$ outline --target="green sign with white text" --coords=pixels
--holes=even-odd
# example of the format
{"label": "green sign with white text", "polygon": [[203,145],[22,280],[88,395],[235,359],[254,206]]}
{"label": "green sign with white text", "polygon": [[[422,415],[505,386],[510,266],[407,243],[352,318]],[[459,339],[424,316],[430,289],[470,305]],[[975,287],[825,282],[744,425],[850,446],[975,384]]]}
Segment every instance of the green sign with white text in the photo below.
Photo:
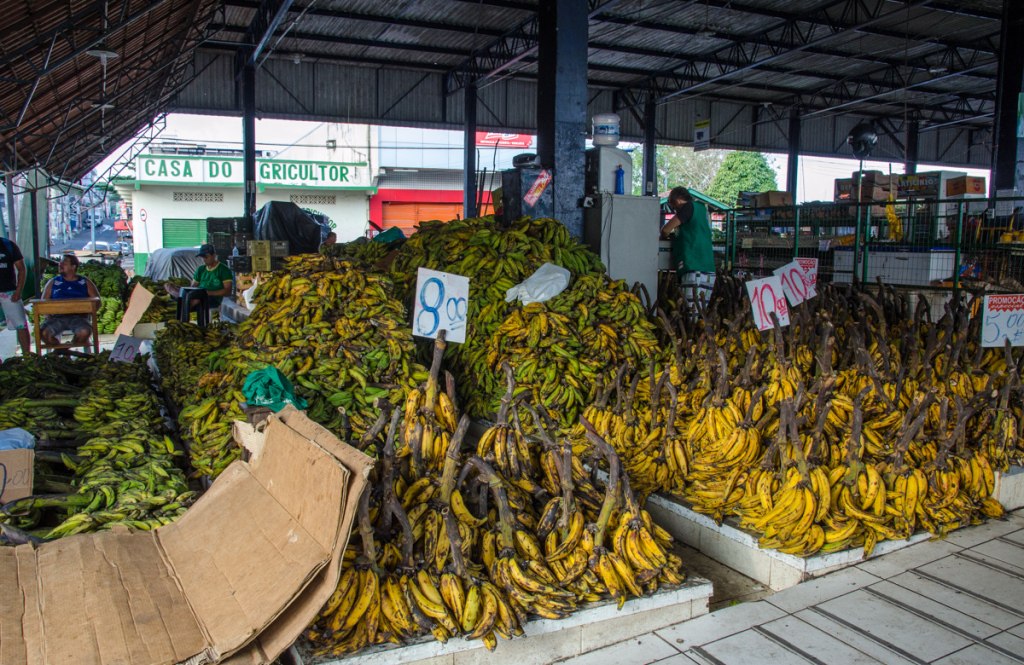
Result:
{"label": "green sign with white text", "polygon": [[[339,163],[257,159],[257,184],[261,186],[296,187],[334,189],[367,189],[372,187],[369,166],[365,163]],[[243,185],[243,164],[240,158],[212,158],[188,156],[144,155],[136,159],[136,181],[140,183],[155,183],[209,185]]]}

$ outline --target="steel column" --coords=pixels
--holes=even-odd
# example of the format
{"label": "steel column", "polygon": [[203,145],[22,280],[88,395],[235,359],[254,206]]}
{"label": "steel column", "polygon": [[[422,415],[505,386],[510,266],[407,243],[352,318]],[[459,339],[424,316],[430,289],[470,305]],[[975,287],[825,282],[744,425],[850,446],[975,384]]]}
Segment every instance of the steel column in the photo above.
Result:
{"label": "steel column", "polygon": [[[32,293],[36,294],[40,293],[39,287],[42,274],[42,265],[39,259],[41,255],[39,244],[38,213],[38,206],[37,202],[36,189],[31,189],[28,194],[30,210],[30,216],[32,244],[32,249],[34,280],[32,287]],[[38,177],[32,179],[34,184],[38,184]],[[93,242],[93,251],[95,251],[95,242]]]}
{"label": "steel column", "polygon": [[648,100],[644,109],[644,135],[645,139],[643,153],[643,188],[642,195],[655,196],[659,195],[656,166],[656,105],[653,100]]}
{"label": "steel column", "polygon": [[801,118],[799,108],[793,107],[790,112],[789,125],[788,148],[787,178],[786,189],[794,198],[794,203],[797,203],[797,196],[799,161],[800,147]]}
{"label": "steel column", "polygon": [[17,242],[16,227],[15,210],[13,188],[13,174],[9,173],[5,177],[5,185],[6,193],[5,197],[7,221],[6,228],[6,237],[16,243]]}
{"label": "steel column", "polygon": [[464,201],[464,218],[471,218],[476,216],[477,182],[476,152],[475,140],[477,121],[477,88],[475,83],[470,83],[464,89],[464,170],[463,179]]}
{"label": "steel column", "polygon": [[243,127],[243,169],[244,191],[244,216],[252,216],[256,211],[256,173],[255,150],[255,80],[256,66],[248,59],[241,72]]}
{"label": "steel column", "polygon": [[1018,139],[1018,99],[1024,88],[1024,52],[1016,45],[1016,38],[1024,29],[1024,4],[1016,0],[1004,0],[1001,30],[995,125],[994,129],[995,143],[993,150],[993,174],[991,195],[995,197],[997,190],[1014,189],[1017,194],[1024,193],[1024,140]]}
{"label": "steel column", "polygon": [[919,142],[920,122],[917,120],[913,120],[908,123],[905,140],[906,142],[906,151],[905,172],[908,174],[915,174],[917,170],[919,158]]}
{"label": "steel column", "polygon": [[555,218],[560,220],[574,237],[583,238],[583,215],[578,203],[584,194],[584,156],[587,104],[588,0],[551,0],[538,5],[539,27],[537,115],[538,135],[538,155],[544,167],[554,169],[553,193]]}

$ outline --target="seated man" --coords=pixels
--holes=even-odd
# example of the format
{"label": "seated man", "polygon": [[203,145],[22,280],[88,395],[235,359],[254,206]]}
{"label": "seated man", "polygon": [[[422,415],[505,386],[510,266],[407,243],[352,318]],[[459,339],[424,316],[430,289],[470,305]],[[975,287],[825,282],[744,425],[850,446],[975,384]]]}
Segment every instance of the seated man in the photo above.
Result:
{"label": "seated man", "polygon": [[[72,254],[65,254],[59,265],[59,274],[45,285],[42,296],[43,300],[56,300],[82,298],[99,298],[98,290],[91,280],[77,274],[79,263],[78,257]],[[92,330],[92,325],[87,316],[79,314],[51,315],[40,329],[40,335],[45,342],[52,345],[61,344],[61,335],[66,331],[73,332],[73,345],[85,345],[89,340]]]}
{"label": "seated man", "polygon": [[[189,292],[188,310],[194,310],[204,301],[212,308],[220,307],[222,297],[231,295],[233,286],[233,274],[227,266],[219,262],[213,245],[205,244],[200,247],[198,256],[202,258],[204,264],[197,268],[191,284],[193,288],[197,287],[202,290]],[[165,290],[176,300],[180,299],[181,288],[169,282],[164,285]]]}

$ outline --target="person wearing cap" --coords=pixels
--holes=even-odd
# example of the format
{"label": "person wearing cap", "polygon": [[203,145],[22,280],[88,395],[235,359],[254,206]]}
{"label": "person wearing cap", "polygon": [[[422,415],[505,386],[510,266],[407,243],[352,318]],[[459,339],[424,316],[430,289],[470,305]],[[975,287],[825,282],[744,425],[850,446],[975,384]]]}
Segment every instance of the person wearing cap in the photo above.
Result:
{"label": "person wearing cap", "polygon": [[[77,274],[79,259],[75,254],[64,254],[58,268],[59,274],[47,282],[43,290],[42,300],[56,300],[82,298],[99,298],[98,289],[92,281],[85,277]],[[66,331],[73,332],[73,345],[83,345],[87,343],[92,332],[92,325],[88,317],[80,314],[63,314],[59,315],[51,315],[40,329],[40,335],[47,344],[60,345],[62,334]]]}
{"label": "person wearing cap", "polygon": [[[203,300],[207,301],[209,307],[214,308],[219,306],[223,297],[231,295],[233,284],[233,274],[229,268],[218,261],[215,249],[212,244],[203,244],[200,248],[197,256],[203,259],[203,265],[198,266],[193,277],[191,286],[206,291],[191,291],[189,295],[189,309],[196,309]],[[177,301],[180,297],[181,288],[169,282],[164,285],[165,290]]]}

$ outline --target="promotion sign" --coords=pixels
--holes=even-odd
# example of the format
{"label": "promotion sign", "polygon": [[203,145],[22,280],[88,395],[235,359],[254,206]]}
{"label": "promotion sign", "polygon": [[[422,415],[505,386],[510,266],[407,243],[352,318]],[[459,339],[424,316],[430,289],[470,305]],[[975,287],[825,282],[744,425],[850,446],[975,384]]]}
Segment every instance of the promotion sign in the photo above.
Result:
{"label": "promotion sign", "polygon": [[464,343],[467,321],[469,286],[469,278],[448,273],[423,268],[419,268],[415,294],[413,325],[413,335],[436,339],[440,330],[446,330],[445,340],[449,342]]}
{"label": "promotion sign", "polygon": [[984,302],[982,336],[982,346],[988,348],[1004,347],[1007,338],[1012,346],[1024,346],[1024,293],[1014,295],[985,295]]}
{"label": "promotion sign", "polygon": [[794,261],[772,272],[779,278],[782,284],[783,290],[790,304],[795,306],[815,296],[817,292],[808,286],[807,276],[802,266],[798,262]]}
{"label": "promotion sign", "polygon": [[788,326],[790,321],[784,288],[780,278],[774,275],[763,279],[746,282],[747,288],[751,303],[755,323],[760,331],[771,329],[773,325],[771,316],[774,312],[781,327]]}
{"label": "promotion sign", "polygon": [[534,138],[533,135],[513,133],[485,132],[477,131],[475,137],[476,145],[478,146],[527,148],[532,146]]}
{"label": "promotion sign", "polygon": [[702,151],[710,149],[710,120],[704,120],[695,122],[694,131],[694,143],[693,148],[694,152]]}

